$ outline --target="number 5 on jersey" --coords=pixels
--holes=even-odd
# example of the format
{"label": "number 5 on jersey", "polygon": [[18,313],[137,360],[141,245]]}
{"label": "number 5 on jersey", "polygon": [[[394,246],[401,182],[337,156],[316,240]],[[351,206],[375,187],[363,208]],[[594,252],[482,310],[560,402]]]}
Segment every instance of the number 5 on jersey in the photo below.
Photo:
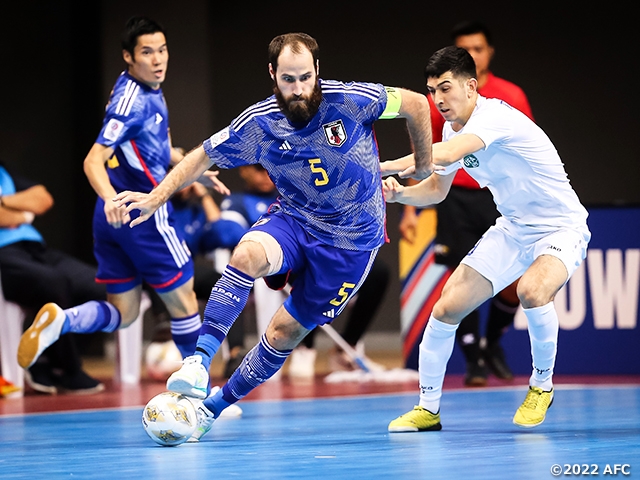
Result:
{"label": "number 5 on jersey", "polygon": [[315,178],[315,185],[319,187],[319,186],[323,186],[329,184],[329,179],[325,169],[321,165],[322,162],[320,158],[315,158],[313,159],[309,159],[310,168],[313,173],[319,175],[319,178]]}
{"label": "number 5 on jersey", "polygon": [[334,298],[329,302],[331,305],[338,306],[342,305],[346,301],[350,294],[350,291],[356,286],[353,283],[343,282],[342,287],[338,293],[338,298]]}

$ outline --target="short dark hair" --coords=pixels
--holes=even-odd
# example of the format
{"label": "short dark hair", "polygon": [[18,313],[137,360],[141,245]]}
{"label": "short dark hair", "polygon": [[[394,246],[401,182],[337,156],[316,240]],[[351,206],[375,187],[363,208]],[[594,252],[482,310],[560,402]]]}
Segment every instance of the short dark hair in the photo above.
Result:
{"label": "short dark hair", "polygon": [[454,46],[447,46],[435,52],[429,59],[425,68],[424,75],[427,80],[433,77],[437,78],[441,76],[450,70],[454,77],[471,78],[476,78],[476,68],[475,63],[472,57],[465,49]]}
{"label": "short dark hair", "polygon": [[493,46],[492,34],[488,28],[482,23],[478,21],[465,21],[458,24],[453,28],[451,33],[451,37],[454,42],[458,37],[467,35],[471,35],[480,33],[484,35],[489,45]]}
{"label": "short dark hair", "polygon": [[268,46],[268,56],[269,62],[272,66],[273,70],[276,71],[278,64],[278,59],[283,49],[287,46],[289,46],[292,52],[297,54],[302,53],[301,47],[305,47],[312,54],[314,65],[316,67],[319,56],[319,46],[314,38],[304,33],[289,33],[274,37]]}
{"label": "short dark hair", "polygon": [[147,17],[136,16],[129,19],[126,24],[121,40],[123,50],[129,52],[133,59],[134,55],[134,49],[137,44],[139,35],[151,34],[159,32],[164,34],[166,36],[163,26]]}

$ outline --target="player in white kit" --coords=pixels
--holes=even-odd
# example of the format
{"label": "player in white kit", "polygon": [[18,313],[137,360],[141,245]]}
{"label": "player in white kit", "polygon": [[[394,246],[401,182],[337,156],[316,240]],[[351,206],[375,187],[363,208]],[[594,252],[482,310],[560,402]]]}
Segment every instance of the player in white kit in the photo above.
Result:
{"label": "player in white kit", "polygon": [[[553,400],[552,377],[557,347],[558,319],[553,302],[555,296],[585,258],[590,234],[586,223],[587,213],[570,184],[556,149],[543,131],[527,117],[501,100],[482,97],[477,92],[476,68],[473,59],[464,49],[452,46],[437,51],[429,60],[425,69],[428,90],[445,121],[442,143],[433,144],[433,163],[437,166],[435,173],[414,186],[405,187],[392,177],[384,179],[385,200],[416,206],[430,205],[442,201],[449,191],[456,171],[462,167],[483,187],[490,189],[501,216],[466,256],[445,285],[441,297],[434,307],[420,346],[420,402],[413,410],[392,421],[389,425],[390,432],[440,430],[440,401],[446,366],[453,349],[457,326],[465,316],[519,277],[518,295],[527,317],[533,365],[528,394],[513,418],[514,424],[523,427],[534,427],[542,423]],[[412,174],[413,159],[409,156],[382,164],[383,175],[399,174],[404,177]]]}

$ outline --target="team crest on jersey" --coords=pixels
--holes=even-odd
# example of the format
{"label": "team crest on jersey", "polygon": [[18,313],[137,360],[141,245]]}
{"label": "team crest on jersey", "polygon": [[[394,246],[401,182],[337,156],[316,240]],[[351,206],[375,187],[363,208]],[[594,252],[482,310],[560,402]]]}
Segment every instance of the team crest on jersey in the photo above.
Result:
{"label": "team crest on jersey", "polygon": [[327,124],[322,125],[328,143],[332,146],[340,147],[346,142],[347,136],[342,120],[337,120]]}
{"label": "team crest on jersey", "polygon": [[473,155],[468,155],[464,157],[463,161],[464,165],[468,168],[475,168],[479,167],[479,162],[477,158]]}

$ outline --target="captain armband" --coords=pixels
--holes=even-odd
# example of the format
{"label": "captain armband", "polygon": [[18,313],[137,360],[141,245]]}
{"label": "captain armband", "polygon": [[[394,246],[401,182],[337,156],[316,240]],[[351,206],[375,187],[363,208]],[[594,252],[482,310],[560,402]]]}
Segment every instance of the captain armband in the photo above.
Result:
{"label": "captain armband", "polygon": [[384,86],[387,93],[387,104],[385,109],[379,118],[380,119],[393,119],[398,117],[400,108],[402,104],[402,98],[401,91],[393,87]]}

